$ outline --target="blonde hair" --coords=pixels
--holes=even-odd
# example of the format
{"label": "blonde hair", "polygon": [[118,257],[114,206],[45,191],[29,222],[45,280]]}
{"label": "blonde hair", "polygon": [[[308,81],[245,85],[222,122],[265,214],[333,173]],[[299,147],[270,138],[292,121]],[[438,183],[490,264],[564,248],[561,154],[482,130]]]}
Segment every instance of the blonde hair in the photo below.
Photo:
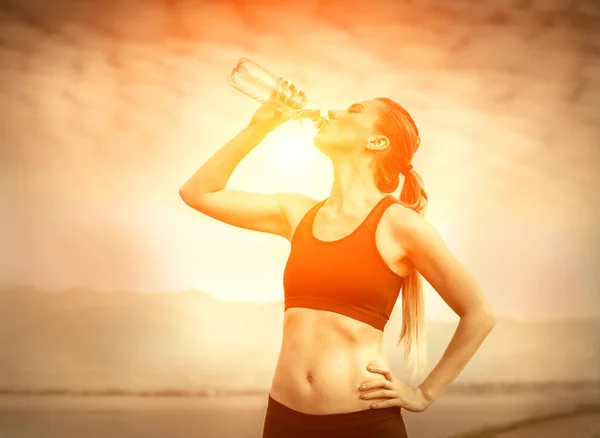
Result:
{"label": "blonde hair", "polygon": [[[419,132],[410,114],[399,104],[388,98],[375,99],[385,104],[375,128],[390,140],[390,147],[386,148],[380,155],[376,157],[375,179],[378,189],[384,193],[392,193],[398,188],[400,180],[399,175],[405,173],[404,179],[399,198],[400,204],[415,211],[421,215],[425,214],[428,199],[423,180],[420,174],[412,168],[411,161],[420,144]],[[412,269],[406,277],[402,290],[402,324],[397,346],[404,340],[404,357],[413,378],[417,375],[422,375],[427,365],[425,334],[425,314],[422,278],[417,269]]]}

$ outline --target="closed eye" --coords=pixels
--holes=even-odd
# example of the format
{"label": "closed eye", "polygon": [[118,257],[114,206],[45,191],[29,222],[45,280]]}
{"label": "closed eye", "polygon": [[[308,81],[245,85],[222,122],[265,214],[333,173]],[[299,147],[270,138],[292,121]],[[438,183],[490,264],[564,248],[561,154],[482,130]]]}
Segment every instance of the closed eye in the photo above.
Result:
{"label": "closed eye", "polygon": [[364,108],[363,105],[359,104],[354,104],[356,105],[352,105],[348,110],[348,112],[353,113],[360,112],[365,109]]}

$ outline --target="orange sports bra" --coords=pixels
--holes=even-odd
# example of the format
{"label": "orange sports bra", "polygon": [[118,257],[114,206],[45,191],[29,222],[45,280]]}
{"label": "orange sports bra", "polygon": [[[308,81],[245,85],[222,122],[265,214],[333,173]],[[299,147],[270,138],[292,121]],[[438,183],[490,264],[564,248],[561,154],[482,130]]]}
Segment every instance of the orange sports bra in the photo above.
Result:
{"label": "orange sports bra", "polygon": [[316,238],[313,233],[313,221],[318,210],[327,199],[320,202],[310,209],[302,219],[296,229],[291,242],[291,251],[285,267],[283,279],[285,302],[284,309],[296,307],[330,311],[361,321],[383,331],[404,283],[404,278],[398,275],[389,268],[381,256],[376,246],[375,235],[376,228],[385,210],[397,200],[390,194],[381,199],[369,213],[362,223],[350,234],[338,240],[332,241],[323,241]]}

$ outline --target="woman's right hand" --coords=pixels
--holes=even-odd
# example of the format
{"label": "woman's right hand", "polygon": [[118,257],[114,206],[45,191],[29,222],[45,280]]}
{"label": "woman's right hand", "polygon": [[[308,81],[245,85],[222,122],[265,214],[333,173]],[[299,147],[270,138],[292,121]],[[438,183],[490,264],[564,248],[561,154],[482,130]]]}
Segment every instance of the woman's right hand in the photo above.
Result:
{"label": "woman's right hand", "polygon": [[[286,111],[282,110],[276,103],[265,103],[256,111],[251,120],[251,125],[260,127],[264,129],[270,130],[274,129],[281,124],[290,119],[290,114]],[[296,87],[292,84],[289,88],[296,93]],[[305,95],[301,90],[298,95],[303,96]],[[283,83],[287,86],[287,81]]]}
{"label": "woman's right hand", "polygon": [[286,121],[289,120],[290,116],[276,105],[272,103],[265,103],[253,114],[250,125],[270,131]]}

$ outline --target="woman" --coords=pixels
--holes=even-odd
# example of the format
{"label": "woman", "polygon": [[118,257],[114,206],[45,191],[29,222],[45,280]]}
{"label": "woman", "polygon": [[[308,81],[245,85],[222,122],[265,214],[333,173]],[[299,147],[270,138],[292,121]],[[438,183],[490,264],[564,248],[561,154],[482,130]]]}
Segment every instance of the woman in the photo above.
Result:
{"label": "woman", "polygon": [[[427,201],[421,178],[410,163],[420,143],[418,131],[410,115],[398,104],[386,97],[353,104],[346,110],[329,112],[329,120],[319,131],[314,140],[315,146],[330,158],[333,164],[334,180],[330,196],[321,202],[298,193],[261,194],[226,189],[226,183],[237,165],[273,129],[288,118],[272,104],[264,105],[256,112],[248,125],[209,159],[180,189],[180,195],[186,204],[211,217],[237,227],[279,235],[291,242],[291,252],[284,271],[285,306],[283,340],[269,395],[262,438],[341,437],[397,438],[407,436],[400,409],[417,412],[426,410],[454,380],[472,357],[495,324],[493,311],[474,280],[449,251],[436,230],[421,217]],[[419,274],[423,276],[460,318],[456,332],[439,362],[418,387],[410,387],[395,378],[382,351],[383,330],[401,290],[403,320],[400,338],[405,344],[405,359],[416,374],[425,368],[422,326],[424,318],[422,290]],[[403,178],[400,200],[389,196],[399,186],[401,174]]]}

